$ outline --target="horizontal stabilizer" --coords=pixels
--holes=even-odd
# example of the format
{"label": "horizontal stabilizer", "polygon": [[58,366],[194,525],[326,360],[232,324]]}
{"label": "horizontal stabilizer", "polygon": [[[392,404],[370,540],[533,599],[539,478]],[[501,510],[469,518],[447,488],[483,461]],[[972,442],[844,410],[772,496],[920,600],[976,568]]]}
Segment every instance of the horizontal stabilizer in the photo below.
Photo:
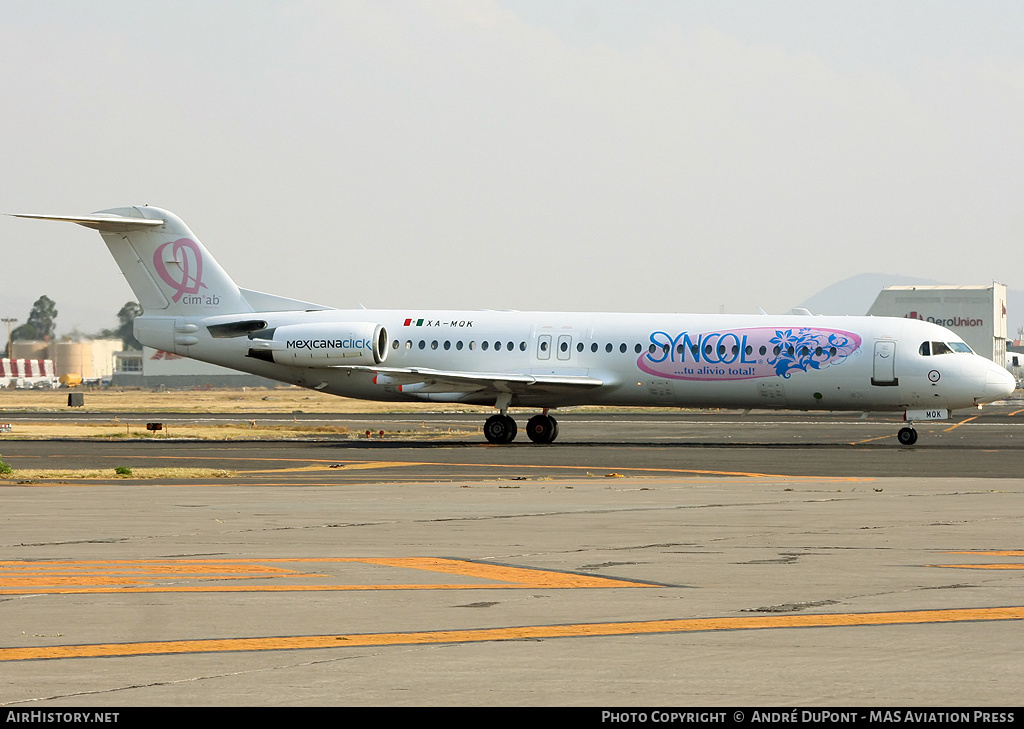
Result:
{"label": "horizontal stabilizer", "polygon": [[333,308],[310,302],[293,299],[242,288],[239,291],[255,312],[296,311],[327,310]]}
{"label": "horizontal stabilizer", "polygon": [[164,225],[165,221],[161,219],[154,220],[150,219],[109,215],[77,216],[65,216],[30,214],[10,214],[14,217],[67,222],[74,223],[100,231],[119,232],[127,232],[133,230],[144,229]]}

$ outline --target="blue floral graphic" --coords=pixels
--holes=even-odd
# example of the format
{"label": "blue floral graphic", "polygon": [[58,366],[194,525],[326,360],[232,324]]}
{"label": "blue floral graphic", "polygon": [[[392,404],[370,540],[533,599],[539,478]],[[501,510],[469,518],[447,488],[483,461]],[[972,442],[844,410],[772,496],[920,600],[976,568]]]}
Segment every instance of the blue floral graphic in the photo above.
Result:
{"label": "blue floral graphic", "polygon": [[794,370],[806,372],[812,369],[821,369],[844,359],[855,351],[859,343],[837,332],[830,332],[819,329],[800,328],[796,330],[776,330],[775,336],[769,340],[775,347],[767,362],[774,367],[777,375],[788,379]]}

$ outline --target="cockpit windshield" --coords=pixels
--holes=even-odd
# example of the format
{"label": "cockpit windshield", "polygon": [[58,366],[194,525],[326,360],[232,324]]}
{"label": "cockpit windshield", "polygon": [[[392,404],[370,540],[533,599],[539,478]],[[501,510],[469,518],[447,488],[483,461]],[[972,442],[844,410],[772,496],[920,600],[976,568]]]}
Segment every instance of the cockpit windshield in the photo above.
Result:
{"label": "cockpit windshield", "polygon": [[922,343],[919,349],[919,353],[924,356],[933,356],[951,353],[973,353],[968,345],[962,341],[942,342],[937,341],[927,342]]}

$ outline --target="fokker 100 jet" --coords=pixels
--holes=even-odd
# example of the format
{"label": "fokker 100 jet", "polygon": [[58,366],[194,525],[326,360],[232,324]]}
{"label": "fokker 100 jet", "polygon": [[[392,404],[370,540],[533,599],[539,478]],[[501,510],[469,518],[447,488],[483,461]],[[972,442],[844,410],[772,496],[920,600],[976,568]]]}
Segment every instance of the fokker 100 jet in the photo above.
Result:
{"label": "fokker 100 jet", "polygon": [[99,231],[145,312],[134,321],[135,337],[146,346],[284,382],[345,397],[389,401],[423,401],[492,405],[499,411],[486,420],[483,433],[490,443],[510,443],[517,434],[517,424],[507,411],[511,406],[540,409],[526,424],[527,436],[536,443],[551,443],[559,433],[551,409],[582,405],[902,412],[908,424],[898,431],[898,442],[910,446],[918,440],[913,421],[947,419],[951,409],[974,407],[1009,396],[1016,384],[1008,370],[972,352],[959,336],[941,326],[914,319],[866,317],[404,310],[342,310],[238,287],[180,218],[154,206],[109,209],[86,216],[18,215],[24,217],[76,223]]}

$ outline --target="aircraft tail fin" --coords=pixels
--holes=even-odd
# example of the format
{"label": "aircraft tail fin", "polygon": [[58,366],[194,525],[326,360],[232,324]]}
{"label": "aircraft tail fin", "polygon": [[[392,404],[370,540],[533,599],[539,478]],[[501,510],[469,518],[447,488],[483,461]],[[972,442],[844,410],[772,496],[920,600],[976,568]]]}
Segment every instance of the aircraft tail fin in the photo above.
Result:
{"label": "aircraft tail fin", "polygon": [[165,210],[144,205],[106,210],[83,216],[15,215],[20,217],[71,222],[99,231],[145,312],[160,316],[204,316],[254,312],[254,306],[181,219]]}

